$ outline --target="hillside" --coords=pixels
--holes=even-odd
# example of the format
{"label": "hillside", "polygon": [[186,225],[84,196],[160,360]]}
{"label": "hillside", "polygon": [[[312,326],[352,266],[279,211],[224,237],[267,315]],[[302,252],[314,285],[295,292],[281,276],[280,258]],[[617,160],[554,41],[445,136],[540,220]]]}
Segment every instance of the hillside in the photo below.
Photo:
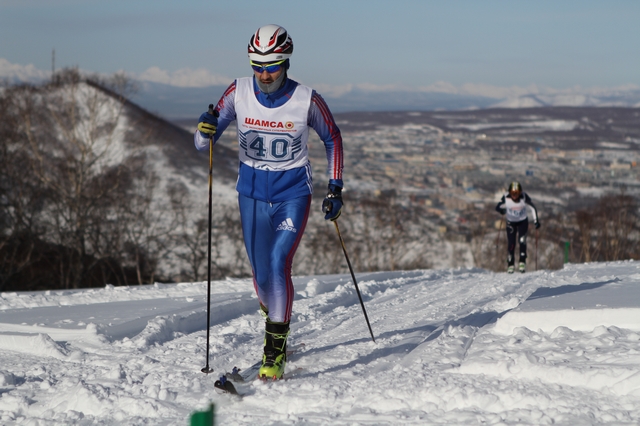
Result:
{"label": "hillside", "polygon": [[[406,111],[339,113],[334,115],[342,131],[345,151],[345,208],[340,223],[355,268],[360,271],[463,267],[477,266],[502,271],[505,253],[503,226],[493,208],[509,181],[518,179],[537,205],[543,226],[530,247],[530,270],[561,268],[562,262],[637,258],[637,201],[639,197],[640,123],[638,109],[617,107],[544,107],[524,109],[499,108],[462,111]],[[101,280],[117,285],[138,282],[201,280],[206,270],[208,153],[196,152],[192,140],[197,118],[172,122],[157,117],[104,86],[83,80],[81,92],[117,106],[123,111],[111,128],[119,130],[105,139],[87,140],[105,152],[103,140],[112,142],[112,166],[123,159],[136,185],[126,195],[113,195],[113,202],[99,196],[86,207],[106,203],[94,214],[116,217],[126,212],[125,220],[112,220],[114,232],[96,235],[130,235],[129,239],[92,246],[88,264],[98,263],[85,285]],[[250,274],[239,229],[236,199],[237,143],[231,127],[214,148],[213,193],[214,206],[213,235],[214,278],[245,277]],[[335,232],[322,218],[319,203],[326,189],[326,159],[322,143],[312,134],[310,148],[316,194],[307,230],[294,262],[295,275],[337,273],[343,265]],[[593,233],[592,251],[584,239],[584,230],[575,218],[582,212],[601,215],[590,220],[609,223],[625,242],[613,250],[600,250],[601,240],[611,237]],[[46,253],[69,244],[56,236],[38,251],[44,259],[30,276],[39,282],[35,288],[49,288],[42,276],[57,277],[63,272],[49,266],[61,263]],[[607,210],[593,207],[599,203],[625,215],[626,219],[606,217]],[[75,242],[79,253],[87,249],[79,246],[97,232],[88,230],[86,236]],[[60,147],[77,156],[70,141],[59,141]],[[42,86],[52,98],[58,96],[55,86]],[[623,205],[618,206],[602,196],[619,197]],[[96,217],[86,222],[102,224],[105,218]],[[129,224],[130,230],[115,229],[117,224]],[[568,256],[562,251],[568,241],[571,247]],[[52,202],[72,196],[60,193]],[[15,171],[14,180],[21,182],[20,170]],[[108,271],[125,269],[119,276]],[[83,129],[82,122],[68,126]],[[53,145],[41,142],[44,151]],[[48,234],[62,234],[53,227]],[[96,176],[96,181],[105,182],[109,179]],[[68,181],[57,187],[71,187]]]}
{"label": "hillside", "polygon": [[[183,245],[196,237],[195,223],[207,215],[209,153],[198,152],[193,145],[193,134],[150,113],[126,99],[127,83],[116,76],[111,80],[91,80],[72,70],[60,73],[55,80],[38,86],[23,85],[7,87],[1,94],[2,122],[0,126],[0,138],[4,143],[0,156],[1,169],[0,206],[3,219],[0,223],[0,289],[35,289],[84,287],[106,282],[114,284],[152,282],[154,278],[171,281],[197,266],[198,258],[188,263]],[[216,210],[223,217],[226,206],[234,202],[237,154],[221,144],[217,147],[213,162],[213,196],[217,199]]]}
{"label": "hillside", "polygon": [[[128,133],[125,137],[129,148],[133,150],[138,149],[142,146],[159,148],[163,155],[163,162],[167,167],[163,170],[167,175],[183,176],[188,177],[194,185],[206,184],[208,180],[209,152],[198,152],[193,145],[193,132],[185,129],[150,112],[128,99],[124,99],[126,120],[132,124]],[[216,172],[213,177],[217,187],[227,187],[235,181],[237,168],[237,154],[225,146],[219,145],[216,149],[216,154],[213,158],[213,167]],[[100,86],[92,85],[93,89],[102,91],[109,96],[116,96],[112,92]]]}

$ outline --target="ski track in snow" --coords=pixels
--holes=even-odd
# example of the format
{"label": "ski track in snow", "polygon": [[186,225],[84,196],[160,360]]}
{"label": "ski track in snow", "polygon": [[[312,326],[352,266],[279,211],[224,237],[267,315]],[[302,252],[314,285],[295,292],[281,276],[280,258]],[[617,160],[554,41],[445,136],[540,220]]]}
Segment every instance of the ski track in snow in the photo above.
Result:
{"label": "ski track in snow", "polygon": [[[261,357],[263,326],[250,280],[225,280],[212,283],[210,354],[211,375],[201,374],[206,352],[206,282],[29,293],[0,293],[0,423],[39,425],[187,425],[190,413],[215,403],[217,424],[253,425],[258,424],[352,425],[357,424],[637,424],[640,420],[640,321],[630,328],[596,324],[586,332],[563,327],[563,310],[548,313],[552,331],[519,327],[499,332],[498,322],[521,304],[538,289],[589,289],[616,284],[632,286],[640,281],[640,264],[631,262],[567,266],[562,271],[507,275],[472,269],[403,271],[356,274],[376,341],[372,342],[350,275],[294,277],[296,295],[289,346],[305,344],[287,363],[286,380],[271,383],[251,382],[243,399],[215,393],[213,382],[232,366],[249,367]],[[574,303],[588,290],[570,292]]]}

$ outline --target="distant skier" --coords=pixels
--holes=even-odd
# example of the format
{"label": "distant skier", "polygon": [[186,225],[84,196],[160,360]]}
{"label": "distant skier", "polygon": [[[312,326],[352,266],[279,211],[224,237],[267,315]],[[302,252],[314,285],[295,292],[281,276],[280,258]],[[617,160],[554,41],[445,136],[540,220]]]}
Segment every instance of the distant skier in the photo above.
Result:
{"label": "distant skier", "polygon": [[316,91],[289,78],[287,74],[293,49],[292,39],[284,28],[276,25],[267,25],[260,28],[251,36],[248,47],[248,54],[253,72],[253,77],[238,78],[228,87],[215,108],[219,116],[205,112],[200,117],[194,140],[197,150],[208,150],[211,137],[215,143],[232,121],[236,121],[239,146],[238,198],[245,246],[252,269],[254,285],[262,312],[266,318],[263,357],[259,377],[279,379],[284,374],[286,359],[286,345],[295,294],[291,275],[293,259],[304,232],[310,210],[313,186],[307,145],[310,129],[315,130],[325,146],[329,178],[327,195],[323,202],[324,219],[334,221],[340,216],[343,203],[341,194],[342,190],[343,153],[341,133],[326,103]]}
{"label": "distant skier", "polygon": [[502,215],[506,214],[506,229],[508,242],[507,273],[514,273],[514,255],[517,235],[519,235],[519,246],[520,250],[519,259],[519,271],[524,273],[526,268],[527,249],[526,240],[528,227],[527,206],[531,208],[536,229],[540,228],[540,222],[538,216],[537,210],[531,199],[526,193],[522,191],[522,187],[519,182],[513,181],[509,186],[508,192],[504,194],[496,206],[496,210]]}

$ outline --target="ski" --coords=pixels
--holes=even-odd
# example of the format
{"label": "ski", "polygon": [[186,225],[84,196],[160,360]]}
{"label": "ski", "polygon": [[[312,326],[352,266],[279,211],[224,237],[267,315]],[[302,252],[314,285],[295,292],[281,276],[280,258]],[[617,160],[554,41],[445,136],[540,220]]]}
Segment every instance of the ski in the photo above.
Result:
{"label": "ski", "polygon": [[[234,395],[240,397],[244,396],[246,392],[239,390],[237,385],[248,384],[257,379],[262,362],[260,361],[243,370],[234,366],[230,372],[227,372],[218,379],[213,385],[218,393]],[[304,342],[287,350],[287,362],[292,355],[300,351],[304,346]],[[283,380],[285,377],[283,374]]]}
{"label": "ski", "polygon": [[231,372],[227,372],[214,383],[217,393],[224,393],[239,396],[241,396],[245,393],[240,393],[237,389],[235,384],[245,383],[249,383],[257,378],[262,361],[260,361],[245,370],[244,371],[234,366]]}

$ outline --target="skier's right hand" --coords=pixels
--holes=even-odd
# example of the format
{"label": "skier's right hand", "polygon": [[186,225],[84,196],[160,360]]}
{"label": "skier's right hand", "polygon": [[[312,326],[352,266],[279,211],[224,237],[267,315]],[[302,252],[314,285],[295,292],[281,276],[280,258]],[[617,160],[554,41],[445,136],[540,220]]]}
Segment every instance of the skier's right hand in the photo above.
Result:
{"label": "skier's right hand", "polygon": [[502,215],[506,214],[506,208],[501,208],[497,209],[498,212]]}
{"label": "skier's right hand", "polygon": [[210,107],[209,111],[205,112],[200,116],[198,125],[197,127],[203,137],[209,138],[216,134],[218,122],[218,112]]}

